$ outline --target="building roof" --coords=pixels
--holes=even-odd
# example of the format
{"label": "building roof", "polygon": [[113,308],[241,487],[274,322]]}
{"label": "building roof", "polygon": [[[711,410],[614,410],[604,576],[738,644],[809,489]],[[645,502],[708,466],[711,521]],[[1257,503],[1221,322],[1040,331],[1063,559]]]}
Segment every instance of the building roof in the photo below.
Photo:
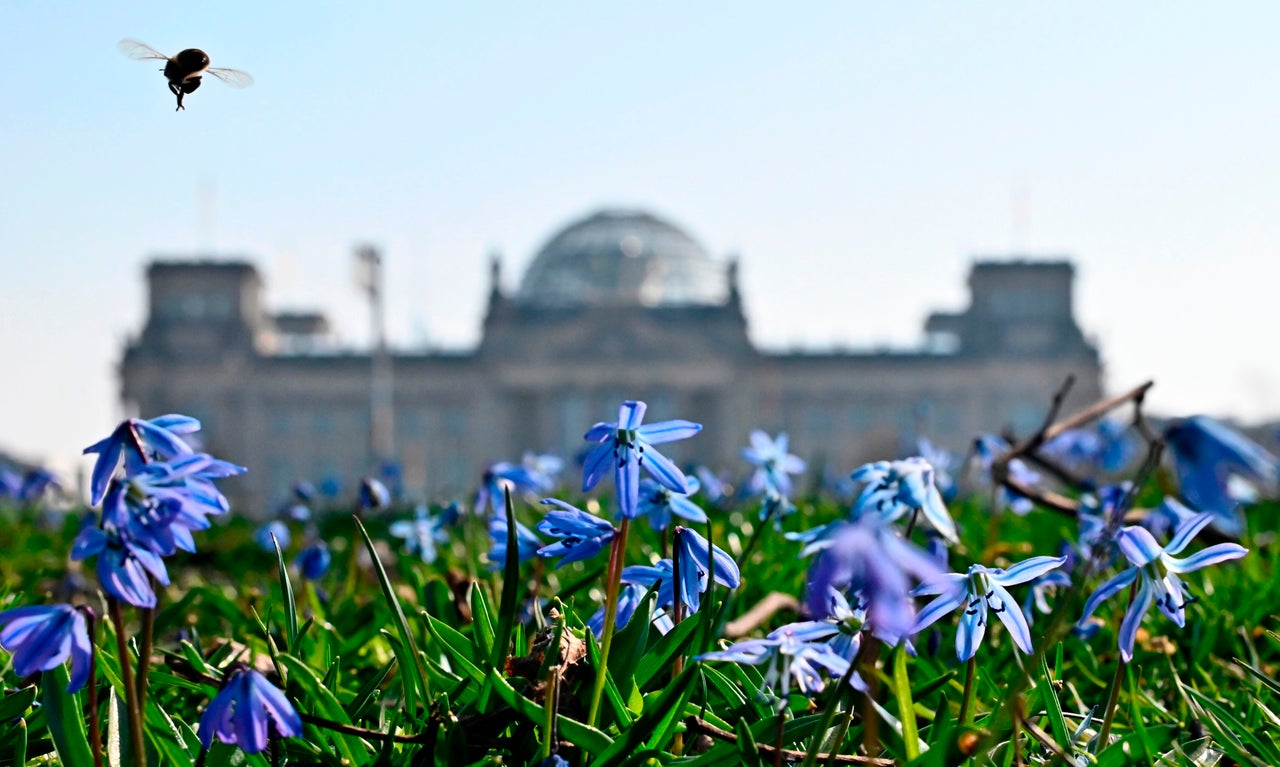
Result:
{"label": "building roof", "polygon": [[729,292],[727,266],[712,259],[704,247],[683,229],[648,212],[628,210],[601,210],[574,222],[556,233],[539,252],[523,277],[516,299],[521,303],[538,306],[627,305],[660,306],[687,305],[717,305],[725,303]]}

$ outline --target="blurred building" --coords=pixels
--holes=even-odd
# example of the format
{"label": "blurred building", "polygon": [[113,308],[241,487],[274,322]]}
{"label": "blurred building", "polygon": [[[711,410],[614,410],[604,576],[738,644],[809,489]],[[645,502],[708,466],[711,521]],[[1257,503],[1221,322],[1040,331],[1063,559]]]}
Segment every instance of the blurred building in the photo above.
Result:
{"label": "blurred building", "polygon": [[[672,457],[729,469],[742,466],[738,453],[753,428],[789,432],[794,451],[809,459],[812,471],[846,472],[866,460],[896,456],[919,435],[962,452],[976,432],[1007,428],[1024,433],[1038,426],[1051,395],[1069,373],[1077,376],[1071,403],[1085,402],[1101,394],[1099,356],[1073,319],[1073,268],[1068,261],[979,260],[969,274],[970,305],[963,311],[930,315],[920,349],[907,351],[768,351],[750,342],[734,262],[716,260],[683,229],[645,212],[602,211],[565,226],[537,254],[514,293],[504,292],[495,260],[481,342],[475,348],[448,352],[396,350],[388,355],[394,432],[388,440],[407,492],[435,498],[467,492],[485,465],[533,450],[574,457],[583,447],[582,433],[594,422],[614,420],[621,401],[638,397],[649,403],[648,420],[687,418],[706,424],[698,438],[669,446]],[[145,327],[123,354],[122,395],[130,410],[146,416],[179,411],[202,419],[207,449],[251,469],[237,488],[258,509],[287,492],[293,481],[341,477],[348,487],[379,464],[370,434],[375,372],[370,353],[337,350],[323,314],[269,312],[261,274],[247,261],[160,261],[148,267],[149,310]]]}

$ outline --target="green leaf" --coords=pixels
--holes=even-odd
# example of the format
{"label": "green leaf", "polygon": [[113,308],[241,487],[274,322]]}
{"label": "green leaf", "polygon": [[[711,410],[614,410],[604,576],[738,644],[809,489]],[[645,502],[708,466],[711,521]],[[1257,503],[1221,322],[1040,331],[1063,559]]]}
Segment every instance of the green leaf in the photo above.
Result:
{"label": "green leaf", "polygon": [[20,689],[0,699],[0,722],[10,721],[24,714],[35,700],[37,689],[34,685]]}
{"label": "green leaf", "polygon": [[894,653],[892,682],[894,695],[897,701],[902,730],[906,759],[916,759],[920,753],[918,734],[910,682],[906,667],[906,651],[905,643],[898,646]]}
{"label": "green leaf", "polygon": [[[556,715],[556,728],[561,737],[591,753],[601,753],[613,743],[612,739],[602,731],[561,714]],[[543,707],[526,698],[517,691],[500,675],[490,668],[485,680],[495,691],[500,698],[525,719],[538,726],[542,726],[545,719],[545,711]]]}
{"label": "green leaf", "polygon": [[[289,654],[283,653],[277,656],[279,661],[289,672],[289,687],[296,686],[303,694],[297,702],[305,704],[301,707],[329,720],[343,724],[351,724],[350,719],[332,691],[326,686],[315,672],[301,660]],[[307,725],[313,732],[312,739],[322,732],[325,739],[331,739],[345,760],[351,764],[363,764],[369,751],[369,745],[356,736],[342,734]]]}
{"label": "green leaf", "polygon": [[516,622],[516,613],[519,607],[520,572],[519,565],[517,531],[514,509],[510,489],[505,487],[505,510],[507,526],[507,538],[506,559],[504,563],[503,578],[498,627],[494,642],[491,666],[497,669],[504,668],[510,645],[512,630]]}
{"label": "green leaf", "polygon": [[299,633],[295,596],[294,592],[279,542],[272,532],[271,537],[276,552],[280,585],[284,600],[286,635],[288,643],[288,652],[293,653],[297,652],[298,637]]}
{"label": "green leaf", "polygon": [[638,687],[643,688],[661,671],[670,667],[676,655],[682,652],[692,640],[694,634],[700,627],[699,622],[695,620],[686,620],[677,625],[673,630],[661,637],[640,661],[635,672],[635,681]]}
{"label": "green leaf", "polygon": [[486,675],[476,663],[477,656],[476,649],[472,641],[453,628],[425,613],[421,613],[427,622],[428,631],[440,644],[456,670],[478,682],[483,682]]}
{"label": "green leaf", "polygon": [[1037,681],[1037,688],[1048,717],[1051,732],[1059,746],[1068,754],[1074,752],[1071,736],[1071,731],[1066,722],[1053,683],[1053,678],[1048,667],[1046,654],[1041,653],[1040,664],[1041,674]]}
{"label": "green leaf", "polygon": [[16,732],[12,754],[13,754],[12,761],[14,765],[25,765],[27,762],[27,724],[25,718],[19,718],[14,726]]}
{"label": "green leaf", "polygon": [[[413,634],[408,624],[407,619],[379,557],[373,542],[357,516],[355,522],[368,550],[385,599],[395,618],[396,629],[404,646],[409,652],[412,662],[400,670],[420,695],[421,700],[426,701],[430,699],[430,692],[427,686],[426,672],[419,659],[419,651]],[[416,716],[416,712],[410,707],[410,716]]]}
{"label": "green leaf", "polygon": [[47,720],[47,725],[62,765],[91,765],[93,757],[88,740],[84,717],[76,694],[66,693],[69,682],[69,676],[64,664],[59,664],[50,670],[43,672],[41,685],[43,705]]}

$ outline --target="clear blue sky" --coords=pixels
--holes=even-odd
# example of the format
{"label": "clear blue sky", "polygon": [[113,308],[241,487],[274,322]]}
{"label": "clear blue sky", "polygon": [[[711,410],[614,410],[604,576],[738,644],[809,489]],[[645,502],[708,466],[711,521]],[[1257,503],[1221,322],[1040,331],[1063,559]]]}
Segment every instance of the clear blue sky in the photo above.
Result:
{"label": "clear blue sky", "polygon": [[[474,342],[481,317],[489,251],[502,250],[510,286],[543,240],[568,219],[603,204],[651,207],[686,226],[715,253],[739,252],[751,333],[764,345],[911,344],[928,310],[962,306],[965,274],[972,254],[1070,254],[1078,263],[1077,310],[1082,325],[1100,340],[1113,390],[1154,376],[1153,406],[1166,413],[1212,412],[1256,419],[1280,415],[1280,358],[1265,328],[1274,315],[1280,259],[1279,6],[1269,3],[834,3],[804,7],[759,3],[530,4],[61,2],[0,2],[0,333],[6,353],[0,384],[0,447],[28,457],[68,457],[106,432],[119,414],[116,369],[125,337],[141,328],[147,259],[204,252],[251,257],[264,268],[274,308],[323,307],[351,343],[363,343],[367,322],[351,279],[352,245],[368,239],[383,246],[389,261],[389,318],[393,340],[458,346]],[[155,63],[128,61],[115,47],[126,36],[168,52],[200,46],[220,65],[249,70],[258,83],[240,92],[209,80],[178,114]]]}

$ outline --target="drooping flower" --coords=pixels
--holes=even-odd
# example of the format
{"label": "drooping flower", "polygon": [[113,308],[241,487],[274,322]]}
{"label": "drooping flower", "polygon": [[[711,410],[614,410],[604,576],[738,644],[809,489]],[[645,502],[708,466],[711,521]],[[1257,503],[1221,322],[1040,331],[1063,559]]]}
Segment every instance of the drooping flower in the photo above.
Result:
{"label": "drooping flower", "polygon": [[359,489],[359,505],[361,509],[367,511],[372,510],[376,511],[388,508],[391,503],[391,495],[385,484],[377,478],[369,477],[364,477],[361,481]]}
{"label": "drooping flower", "polygon": [[281,550],[287,549],[291,543],[291,534],[287,525],[279,520],[274,520],[260,526],[254,534],[255,543],[265,552],[274,553],[278,544]]}
{"label": "drooping flower", "polygon": [[[990,486],[993,482],[992,467],[997,457],[1010,449],[1010,445],[1004,440],[994,435],[984,433],[974,441],[974,455],[983,481]],[[1031,499],[1006,487],[1002,484],[996,489],[997,510],[1008,509],[1020,516],[1026,515],[1035,507]],[[1041,478],[1039,474],[1029,468],[1025,462],[1018,458],[1008,461],[1007,468],[1009,478],[1025,486],[1032,486],[1038,483]]]}
{"label": "drooping flower", "polygon": [[1006,570],[976,564],[971,566],[966,574],[952,573],[927,580],[912,591],[912,595],[939,595],[920,611],[910,631],[917,633],[952,611],[963,606],[964,610],[956,640],[956,651],[960,661],[967,661],[974,656],[985,635],[989,610],[996,613],[1018,648],[1029,655],[1032,651],[1029,627],[1020,606],[1007,591],[1007,587],[1033,580],[1060,566],[1066,561],[1065,557],[1038,556],[1023,561]]}
{"label": "drooping flower", "polygon": [[700,484],[699,491],[706,500],[713,504],[719,504],[727,500],[731,487],[727,480],[714,472],[706,466],[700,465],[695,468],[695,474]]}
{"label": "drooping flower", "polygon": [[806,547],[806,552],[819,551],[818,558],[807,574],[806,603],[812,618],[824,618],[831,614],[830,594],[832,590],[847,590],[860,593],[865,604],[867,617],[878,636],[904,638],[914,623],[914,610],[909,595],[911,579],[924,582],[945,574],[929,555],[901,537],[873,514],[852,522],[840,522],[827,529],[826,535]]}
{"label": "drooping flower", "polygon": [[549,511],[537,525],[537,530],[560,540],[542,547],[537,552],[538,556],[545,558],[562,557],[556,568],[592,557],[612,541],[617,532],[609,522],[557,499],[542,499],[543,504],[556,506],[557,510]]}
{"label": "drooping flower", "polygon": [[[489,517],[489,533],[492,544],[488,557],[490,568],[497,569],[504,567],[507,555],[508,527],[505,515],[494,514]],[[517,520],[516,525],[517,551],[517,561],[522,564],[536,556],[543,544],[536,534]]]}
{"label": "drooping flower", "polygon": [[864,465],[852,473],[851,478],[866,484],[854,505],[854,517],[860,517],[867,514],[875,514],[887,523],[895,521],[909,513],[917,511],[922,513],[926,521],[950,543],[957,542],[956,527],[947,510],[934,480],[934,468],[920,456],[897,461],[881,461]]}
{"label": "drooping flower", "polygon": [[653,529],[661,531],[665,529],[671,524],[673,514],[694,523],[706,523],[708,518],[702,509],[688,497],[698,492],[701,486],[699,480],[694,477],[686,477],[689,493],[679,493],[651,479],[641,480],[638,514],[647,516]]}
{"label": "drooping flower", "polygon": [[437,544],[447,542],[449,538],[444,526],[448,523],[445,514],[433,515],[425,505],[418,505],[415,510],[415,518],[411,520],[400,520],[392,523],[388,529],[390,535],[404,539],[406,549],[410,554],[417,553],[424,564],[431,564],[437,559]]}
{"label": "drooping flower", "polygon": [[128,515],[124,500],[125,486],[119,482],[112,482],[103,501],[102,527],[98,528],[93,514],[86,515],[84,524],[72,547],[71,557],[74,561],[98,555],[97,572],[100,584],[111,595],[137,607],[152,608],[156,605],[156,597],[149,578],[167,586],[170,581],[162,558],[146,544],[131,536],[127,527],[119,522]]}
{"label": "drooping flower", "polygon": [[741,584],[741,575],[738,565],[728,553],[710,543],[693,529],[677,526],[674,530],[674,548],[678,552],[680,568],[677,585],[681,601],[689,613],[696,612],[700,606],[701,594],[706,591],[713,574],[715,582],[733,590]]}
{"label": "drooping flower", "polygon": [[1194,416],[1184,419],[1176,419],[1165,428],[1163,436],[1172,453],[1181,492],[1191,507],[1213,515],[1214,527],[1230,535],[1238,535],[1245,529],[1238,494],[1232,492],[1231,477],[1235,476],[1255,484],[1263,493],[1274,494],[1279,480],[1277,459],[1260,445],[1206,416]]}
{"label": "drooping flower", "polygon": [[12,653],[14,670],[17,676],[24,677],[59,666],[70,657],[71,663],[71,675],[67,692],[74,693],[83,687],[88,681],[93,650],[83,609],[64,604],[17,607],[0,613],[0,646]]}
{"label": "drooping flower", "polygon": [[[791,624],[794,630],[806,637],[806,641],[822,641],[831,646],[836,653],[850,662],[854,661],[861,647],[861,635],[868,627],[865,604],[859,595],[855,594],[854,603],[850,602],[843,592],[833,589],[829,593],[829,615],[824,619],[807,621]],[[887,637],[886,641],[896,645],[897,637]]]}
{"label": "drooping flower", "polygon": [[245,753],[256,754],[267,748],[270,733],[280,737],[299,737],[302,733],[302,721],[297,711],[281,690],[276,687],[257,671],[241,666],[228,675],[220,691],[209,704],[201,718],[199,726],[199,738],[204,750],[210,749],[215,736],[221,743],[238,745]]}
{"label": "drooping flower", "polygon": [[107,491],[107,485],[123,461],[127,475],[135,474],[146,464],[154,460],[165,461],[191,454],[194,450],[178,435],[194,433],[200,429],[200,421],[184,415],[171,414],[149,419],[130,418],[121,423],[111,435],[84,449],[85,454],[94,453],[98,455],[92,472],[91,487],[91,504],[95,505],[101,502]]}
{"label": "drooping flower", "polygon": [[295,559],[294,564],[306,580],[318,580],[326,574],[331,563],[331,554],[327,545],[321,540],[317,540],[304,548]]}
{"label": "drooping flower", "polygon": [[758,665],[768,660],[770,664],[764,676],[763,684],[775,693],[780,707],[787,701],[793,682],[801,694],[809,696],[822,692],[826,684],[820,669],[824,669],[830,677],[838,679],[849,671],[850,661],[838,654],[827,644],[807,641],[808,627],[803,624],[789,624],[775,630],[762,639],[751,639],[740,641],[720,651],[702,654],[696,660],[734,662],[751,665]]}
{"label": "drooping flower", "polygon": [[489,466],[482,475],[481,482],[476,495],[474,507],[477,514],[488,512],[498,515],[505,514],[504,502],[505,494],[509,491],[513,497],[527,493],[546,493],[555,487],[555,481],[553,476],[532,468],[529,464],[537,464],[536,458],[531,460],[527,453],[524,459],[528,462],[524,465],[503,461]]}
{"label": "drooping flower", "polygon": [[599,443],[589,451],[584,462],[583,493],[592,490],[609,468],[613,469],[620,512],[626,518],[638,517],[639,475],[641,466],[659,482],[673,491],[688,494],[690,490],[686,477],[676,465],[658,451],[654,446],[691,437],[701,431],[702,425],[684,420],[673,420],[641,425],[648,405],[641,401],[626,401],[619,408],[618,422],[594,424],[583,437],[587,442]]}
{"label": "drooping flower", "polygon": [[[1027,595],[1021,605],[1023,614],[1027,621],[1028,625],[1034,625],[1036,613],[1049,614],[1052,610],[1047,598],[1058,590],[1068,588],[1071,584],[1070,574],[1061,568],[1049,571],[1030,581]],[[1069,557],[1063,556],[1065,561],[1063,567],[1070,563]]]}
{"label": "drooping flower", "polygon": [[742,449],[741,453],[743,458],[757,467],[749,482],[750,491],[757,494],[772,491],[783,496],[791,496],[792,484],[789,475],[803,473],[806,468],[805,462],[797,456],[788,452],[788,435],[784,432],[773,438],[761,430],[754,430],[750,435],[751,446]]}
{"label": "drooping flower", "polygon": [[1154,601],[1160,611],[1180,628],[1185,625],[1185,606],[1187,602],[1179,575],[1221,562],[1241,558],[1249,551],[1235,543],[1216,544],[1185,558],[1175,558],[1202,529],[1214,520],[1213,514],[1200,514],[1185,522],[1178,528],[1167,546],[1161,547],[1149,531],[1143,527],[1131,526],[1122,529],[1117,539],[1118,547],[1131,566],[1106,582],[1086,601],[1080,623],[1086,622],[1101,603],[1138,580],[1138,588],[1123,618],[1119,635],[1119,649],[1125,662],[1130,661],[1137,631],[1142,620]]}
{"label": "drooping flower", "polygon": [[950,451],[941,446],[933,444],[929,439],[921,437],[917,441],[917,453],[934,469],[934,483],[945,501],[952,501],[957,493],[958,487],[951,473],[956,464],[955,458]]}

